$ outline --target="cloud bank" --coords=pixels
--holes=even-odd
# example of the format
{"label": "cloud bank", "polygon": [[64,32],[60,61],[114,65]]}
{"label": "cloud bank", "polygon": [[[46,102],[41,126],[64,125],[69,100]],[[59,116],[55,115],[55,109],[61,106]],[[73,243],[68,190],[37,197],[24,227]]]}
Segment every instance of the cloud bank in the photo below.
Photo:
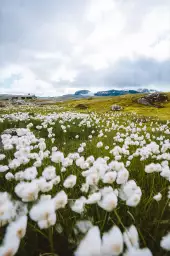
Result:
{"label": "cloud bank", "polygon": [[138,88],[142,87],[170,91],[170,0],[125,0],[35,0],[24,1],[16,0],[1,0],[0,11],[0,93],[34,93],[38,95],[43,95],[50,96],[72,93],[76,90],[83,89],[88,89],[93,91],[116,88]]}

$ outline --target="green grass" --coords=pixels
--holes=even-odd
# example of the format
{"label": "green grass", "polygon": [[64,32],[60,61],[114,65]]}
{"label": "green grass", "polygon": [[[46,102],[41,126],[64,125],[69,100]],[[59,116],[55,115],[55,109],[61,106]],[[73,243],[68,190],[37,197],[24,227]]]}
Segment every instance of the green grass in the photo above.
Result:
{"label": "green grass", "polygon": [[[169,102],[163,104],[163,108],[158,108],[147,106],[142,105],[137,103],[136,100],[142,96],[143,96],[143,94],[139,94],[133,95],[129,94],[129,95],[116,96],[112,97],[102,97],[92,98],[91,100],[85,99],[76,100],[66,101],[62,103],[57,103],[57,105],[65,107],[65,109],[70,110],[75,109],[76,104],[84,104],[88,105],[90,111],[105,112],[110,111],[112,105],[117,104],[123,107],[124,108],[123,112],[125,113],[129,113],[136,112],[137,114],[149,117],[151,116],[162,120],[170,120],[170,102],[168,101]],[[165,93],[167,94],[169,99],[170,99],[170,93]]]}
{"label": "green grass", "polygon": [[[65,209],[57,210],[57,224],[59,224],[64,228],[62,234],[58,234],[55,225],[53,229],[53,238],[55,252],[62,256],[72,255],[74,249],[81,236],[75,236],[73,229],[77,220],[82,219],[90,219],[94,225],[98,225],[103,233],[106,231],[114,224],[118,225],[123,232],[122,222],[125,228],[133,224],[137,227],[140,237],[140,241],[141,247],[148,246],[152,251],[154,256],[166,256],[170,255],[160,248],[160,240],[170,229],[170,209],[168,205],[167,195],[169,182],[163,178],[158,173],[148,174],[144,172],[145,165],[155,161],[152,157],[142,162],[138,156],[132,160],[131,166],[127,168],[130,173],[130,179],[134,179],[138,185],[142,190],[142,200],[136,208],[126,206],[124,202],[120,200],[115,212],[107,213],[97,205],[87,206],[85,212],[81,215],[72,212],[68,205]],[[51,150],[52,146],[57,146],[66,156],[71,152],[75,152],[82,141],[87,143],[85,150],[81,155],[85,157],[92,155],[96,158],[100,157],[109,156],[111,161],[115,158],[104,147],[99,149],[96,146],[97,142],[101,141],[112,149],[115,136],[117,132],[126,133],[125,129],[104,132],[106,137],[99,138],[97,135],[100,129],[104,130],[107,126],[106,123],[110,117],[109,129],[111,123],[114,122],[125,127],[138,118],[133,112],[143,116],[156,118],[161,120],[157,124],[154,120],[152,127],[159,127],[164,120],[170,120],[170,102],[164,104],[164,108],[158,109],[140,105],[135,102],[139,95],[126,95],[126,96],[98,98],[90,100],[77,100],[56,104],[62,106],[64,111],[71,110],[77,111],[74,107],[80,103],[89,105],[89,109],[81,112],[88,112],[95,111],[100,119],[99,126],[89,127],[85,126],[83,129],[78,126],[79,121],[75,120],[75,124],[66,121],[65,125],[71,125],[66,134],[62,131],[60,123],[56,120],[53,130],[57,142],[53,145],[47,135],[47,130],[43,129],[39,131],[35,127],[41,122],[32,117],[38,113],[45,114],[58,111],[54,105],[51,109],[40,108],[22,110],[31,112],[30,120],[13,122],[9,120],[4,121],[0,126],[0,133],[7,128],[20,127],[25,127],[31,121],[34,125],[32,130],[37,137],[46,139],[47,150]],[[29,256],[40,255],[41,253],[50,252],[49,235],[47,230],[40,230],[35,222],[29,221],[27,233],[21,244],[18,256]],[[69,174],[76,174],[78,182],[74,188],[66,190],[70,199],[75,199],[82,195],[80,187],[84,180],[81,174],[82,170],[74,164],[67,168],[67,172],[61,174],[61,183],[50,192],[53,196],[58,192],[63,189],[62,183]],[[11,183],[5,180],[3,173],[0,173],[0,179],[1,191],[7,191],[16,199],[14,192],[14,187],[18,182],[12,181]],[[37,169],[40,176],[45,167],[52,164],[56,167],[56,171],[59,176],[61,166],[57,164],[51,163],[51,159],[44,159],[42,166]],[[121,115],[113,114],[110,110],[111,104],[118,104],[124,107]],[[158,131],[154,134],[151,130],[151,121],[146,121],[147,132],[151,133],[151,138],[161,136],[162,132]],[[1,164],[8,164],[8,160],[13,159],[14,150],[5,152],[1,148],[0,153],[5,153],[7,157]],[[161,191],[163,197],[160,202],[153,201],[153,196]],[[21,166],[13,172],[25,169],[27,167],[33,165],[33,160],[25,166]],[[129,149],[132,154],[138,148],[131,145]],[[94,129],[95,133],[91,142],[88,137]],[[125,163],[128,157],[124,156],[121,160]],[[3,237],[4,229],[0,229],[1,233],[1,241]],[[79,139],[74,140],[76,134],[80,135]],[[169,135],[165,135],[165,139],[169,139]],[[15,111],[13,110],[7,110],[6,113]],[[142,130],[139,135],[145,135]],[[117,145],[122,146],[122,143],[116,143]],[[132,132],[128,131],[128,136]],[[112,186],[116,189],[116,184]]]}

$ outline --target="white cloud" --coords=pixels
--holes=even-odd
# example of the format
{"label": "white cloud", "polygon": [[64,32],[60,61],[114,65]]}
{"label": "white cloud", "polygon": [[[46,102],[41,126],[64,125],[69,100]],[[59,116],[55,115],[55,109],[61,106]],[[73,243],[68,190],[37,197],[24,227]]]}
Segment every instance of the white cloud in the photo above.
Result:
{"label": "white cloud", "polygon": [[[122,87],[123,82],[122,77],[123,71],[125,78],[125,87],[133,82],[142,86],[160,86],[160,81],[155,82],[157,78],[157,74],[154,70],[150,70],[152,79],[148,79],[148,85],[143,82],[148,75],[144,67],[141,73],[140,82],[138,76],[133,75],[139,72],[135,66],[130,64],[132,61],[136,62],[145,59],[153,59],[159,67],[160,63],[169,65],[170,57],[170,14],[169,10],[170,6],[170,1],[166,0],[140,0],[136,1],[132,0],[127,1],[121,0],[93,0],[81,1],[73,0],[72,2],[65,0],[59,5],[58,0],[52,1],[48,4],[44,5],[41,1],[37,0],[37,2],[30,0],[23,9],[13,3],[4,5],[6,12],[13,16],[5,15],[2,20],[7,27],[3,29],[2,43],[0,43],[0,53],[2,52],[4,67],[0,69],[0,92],[35,93],[37,94],[58,95],[82,88],[82,89],[95,88],[100,84],[101,88],[112,86]],[[15,74],[19,74],[22,77],[12,82],[10,87],[7,88],[4,81],[8,78]],[[164,73],[161,83],[170,83],[168,75]],[[119,65],[120,61],[124,59],[127,67]],[[110,73],[114,73],[114,78],[113,83],[110,77]],[[38,11],[41,6],[41,12]],[[11,28],[7,29],[10,24]]]}

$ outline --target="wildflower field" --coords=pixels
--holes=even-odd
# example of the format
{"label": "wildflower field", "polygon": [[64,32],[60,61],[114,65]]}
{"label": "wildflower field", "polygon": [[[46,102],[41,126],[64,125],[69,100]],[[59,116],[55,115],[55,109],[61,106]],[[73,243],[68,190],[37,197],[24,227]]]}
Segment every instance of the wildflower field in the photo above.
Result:
{"label": "wildflower field", "polygon": [[0,113],[0,182],[1,186],[0,197],[0,256],[10,256],[14,255],[23,256],[53,255],[64,256],[115,256],[119,255],[132,256],[170,255],[170,208],[169,204],[170,192],[170,121],[148,117],[144,119],[134,113],[116,112],[89,112],[67,111],[64,107],[54,106],[41,108],[29,107],[14,109],[7,109]]}

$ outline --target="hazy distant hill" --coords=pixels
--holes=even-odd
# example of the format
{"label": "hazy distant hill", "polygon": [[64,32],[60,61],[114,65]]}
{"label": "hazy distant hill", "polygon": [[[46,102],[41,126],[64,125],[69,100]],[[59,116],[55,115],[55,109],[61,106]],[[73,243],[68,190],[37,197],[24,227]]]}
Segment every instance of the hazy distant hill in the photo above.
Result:
{"label": "hazy distant hill", "polygon": [[[94,96],[96,97],[113,96],[119,96],[129,94],[147,93],[152,93],[157,91],[155,90],[143,89],[131,90],[125,89],[127,90],[119,90],[111,89],[113,90],[99,91],[95,93],[94,93],[88,90],[79,90],[77,91],[73,94],[68,94],[60,96],[46,97],[39,97],[41,98],[50,99],[54,99],[58,101],[62,101],[69,100],[73,99],[86,98]],[[19,95],[1,94],[0,97],[0,99],[11,99],[12,97],[19,96]]]}

